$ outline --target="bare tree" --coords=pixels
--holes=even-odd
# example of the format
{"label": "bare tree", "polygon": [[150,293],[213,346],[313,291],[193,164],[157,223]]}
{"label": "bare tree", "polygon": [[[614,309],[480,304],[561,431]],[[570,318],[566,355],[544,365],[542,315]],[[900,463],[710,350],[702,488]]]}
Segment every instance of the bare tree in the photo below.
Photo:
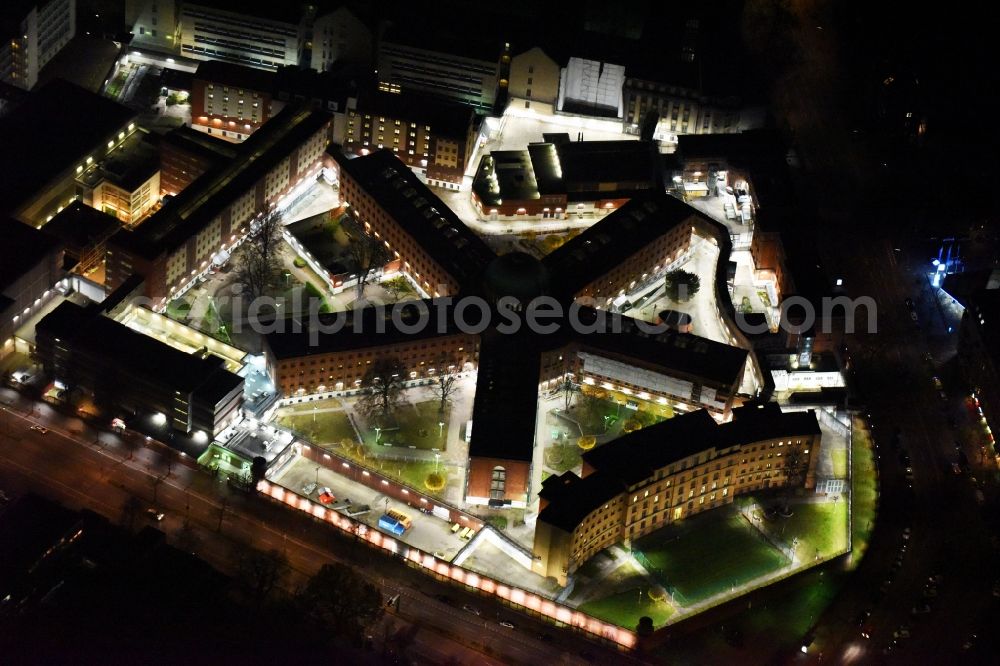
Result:
{"label": "bare tree", "polygon": [[563,395],[564,403],[564,411],[569,411],[573,404],[573,400],[576,394],[580,392],[580,386],[576,384],[570,379],[566,378],[559,384],[558,389]]}
{"label": "bare tree", "polygon": [[265,552],[252,549],[241,549],[238,555],[237,564],[237,581],[251,602],[258,608],[272,596],[281,585],[289,570],[289,564],[285,556],[276,550]]}
{"label": "bare tree", "polygon": [[[432,386],[435,394],[440,401],[439,412],[443,413],[447,404],[451,401],[451,397],[458,389],[457,380],[458,376],[447,371],[446,365],[443,372],[439,367],[438,373]],[[441,362],[446,363],[446,360]]]}
{"label": "bare tree", "polygon": [[380,357],[372,364],[366,373],[362,381],[364,393],[358,404],[359,409],[369,420],[376,420],[388,417],[394,412],[400,400],[405,369],[397,357]]}
{"label": "bare tree", "polygon": [[357,298],[361,299],[366,285],[377,269],[383,267],[389,260],[391,255],[383,243],[377,239],[357,220],[351,217],[347,217],[342,224],[345,232],[351,240],[348,246],[348,253],[358,277],[357,290]]}
{"label": "bare tree", "polygon": [[242,284],[249,298],[253,299],[262,296],[276,283],[280,265],[278,256],[281,242],[280,214],[270,213],[254,224],[248,237],[241,249],[236,274],[236,281]]}

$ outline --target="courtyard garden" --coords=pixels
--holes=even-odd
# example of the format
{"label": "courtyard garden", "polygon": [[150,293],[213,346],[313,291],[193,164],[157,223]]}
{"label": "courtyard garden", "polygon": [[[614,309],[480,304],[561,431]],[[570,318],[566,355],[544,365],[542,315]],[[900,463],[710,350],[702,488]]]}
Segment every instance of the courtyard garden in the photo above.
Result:
{"label": "courtyard garden", "polygon": [[445,451],[447,442],[450,416],[450,407],[446,405],[444,412],[440,411],[440,400],[431,400],[417,403],[400,403],[389,417],[380,418],[378,432],[373,426],[363,431],[364,442],[370,446],[414,448],[424,450]]}

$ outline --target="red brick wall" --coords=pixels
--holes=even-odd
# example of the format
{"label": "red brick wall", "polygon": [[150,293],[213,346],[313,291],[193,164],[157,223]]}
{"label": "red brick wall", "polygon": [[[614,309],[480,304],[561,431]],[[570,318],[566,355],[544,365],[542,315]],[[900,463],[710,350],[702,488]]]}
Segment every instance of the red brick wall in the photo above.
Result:
{"label": "red brick wall", "polygon": [[506,472],[505,499],[516,501],[525,501],[530,479],[530,462],[506,460],[495,458],[481,458],[471,457],[469,461],[467,496],[474,497],[490,497],[490,489],[494,467],[503,466]]}

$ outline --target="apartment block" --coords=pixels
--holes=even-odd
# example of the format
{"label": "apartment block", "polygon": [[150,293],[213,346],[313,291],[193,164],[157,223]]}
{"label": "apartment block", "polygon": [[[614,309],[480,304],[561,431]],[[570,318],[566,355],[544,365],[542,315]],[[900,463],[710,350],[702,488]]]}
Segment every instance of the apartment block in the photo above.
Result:
{"label": "apartment block", "polygon": [[76,34],[76,0],[8,0],[0,4],[0,81],[28,90],[35,86],[40,72]]}
{"label": "apartment block", "polygon": [[720,425],[702,410],[677,417],[624,436],[584,454],[582,477],[570,472],[547,478],[539,495],[541,500],[535,535],[533,570],[540,575],[556,578],[563,586],[574,572],[598,552],[619,542],[636,539],[686,517],[729,504],[739,495],[771,488],[813,488],[822,435],[814,411],[783,412],[776,403],[759,406],[747,406],[734,410],[732,421]]}
{"label": "apartment block", "polygon": [[475,114],[465,105],[441,103],[437,100],[416,94],[376,92],[359,99],[357,109],[349,112],[343,146],[346,151],[364,154],[380,149],[391,150],[402,162],[426,178],[428,185],[459,189],[475,140]]}
{"label": "apartment block", "polygon": [[235,247],[244,237],[255,219],[270,212],[291,191],[320,173],[325,149],[329,142],[331,118],[327,113],[290,106],[241,144],[236,158],[223,167],[206,172],[138,227],[121,231],[108,241],[107,282],[112,290],[136,273],[144,278],[145,295],[160,305],[207,271],[214,257]]}

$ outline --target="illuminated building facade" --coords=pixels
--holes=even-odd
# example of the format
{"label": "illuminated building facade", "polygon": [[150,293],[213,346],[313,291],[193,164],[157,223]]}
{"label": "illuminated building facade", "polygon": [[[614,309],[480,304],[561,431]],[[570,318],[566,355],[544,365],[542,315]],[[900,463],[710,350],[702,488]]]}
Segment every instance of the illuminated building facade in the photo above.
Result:
{"label": "illuminated building facade", "polygon": [[759,406],[746,406],[733,410],[733,420],[719,425],[703,409],[633,432],[584,454],[582,477],[570,472],[547,478],[539,494],[541,502],[535,533],[533,571],[566,584],[568,578],[595,554],[612,545],[636,539],[686,517],[732,503],[735,496],[772,488],[796,487],[813,488],[822,436],[814,411],[783,413],[775,402]]}

